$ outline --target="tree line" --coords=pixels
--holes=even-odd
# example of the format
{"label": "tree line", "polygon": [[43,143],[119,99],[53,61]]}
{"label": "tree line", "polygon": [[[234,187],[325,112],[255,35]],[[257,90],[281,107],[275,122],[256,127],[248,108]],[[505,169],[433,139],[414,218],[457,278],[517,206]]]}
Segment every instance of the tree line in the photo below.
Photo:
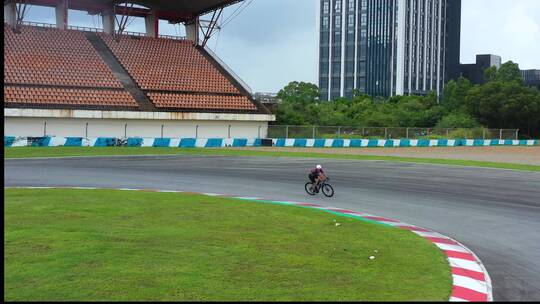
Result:
{"label": "tree line", "polygon": [[528,138],[538,138],[540,134],[540,92],[537,88],[525,86],[518,65],[510,61],[503,64],[499,70],[494,67],[485,70],[486,84],[474,85],[464,77],[449,81],[446,85],[442,96],[438,97],[434,91],[425,96],[412,95],[408,96],[395,96],[387,98],[373,97],[363,94],[355,94],[352,99],[340,98],[330,101],[320,101],[318,87],[314,84],[302,82],[291,82],[277,94],[278,104],[276,108],[277,124],[286,125],[354,126],[365,127],[405,127],[428,128],[480,128],[503,129],[520,129],[521,136]]}

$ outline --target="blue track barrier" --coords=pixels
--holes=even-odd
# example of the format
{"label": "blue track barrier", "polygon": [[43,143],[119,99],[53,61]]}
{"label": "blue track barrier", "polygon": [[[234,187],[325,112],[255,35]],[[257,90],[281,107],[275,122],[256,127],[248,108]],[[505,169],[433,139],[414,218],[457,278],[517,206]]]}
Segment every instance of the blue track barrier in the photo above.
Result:
{"label": "blue track barrier", "polygon": [[248,140],[246,139],[234,139],[233,144],[232,146],[235,147],[246,147],[248,142]]}
{"label": "blue track barrier", "polygon": [[335,139],[334,141],[333,139],[332,147],[335,148],[339,148],[344,147],[344,140],[342,139]]}
{"label": "blue track barrier", "polygon": [[71,147],[78,147],[82,146],[83,137],[67,137],[64,146]]}
{"label": "blue track barrier", "polygon": [[222,147],[223,143],[223,139],[215,138],[211,138],[213,139],[208,139],[208,140],[205,146],[207,148],[213,148]]}
{"label": "blue track barrier", "polygon": [[179,146],[181,148],[195,148],[196,146],[196,139],[194,138],[185,138],[181,139]]}
{"label": "blue track barrier", "polygon": [[37,146],[41,147],[45,147],[49,146],[51,139],[50,137],[41,137],[32,142],[32,146],[36,147]]}
{"label": "blue track barrier", "polygon": [[[114,146],[118,143],[130,147],[136,147],[149,146],[154,147],[205,148],[218,148],[228,145],[234,147],[244,147],[249,146],[260,147],[262,144],[262,139],[253,139],[239,138],[231,139],[215,138],[207,139],[185,138],[129,138],[125,141],[116,138],[108,137],[103,137],[91,139],[79,137],[32,137],[32,138],[9,136],[4,136],[4,147],[21,146],[65,146],[74,147],[83,146],[106,147]],[[339,139],[290,139],[281,138],[272,140],[275,147],[309,147],[322,148],[326,147],[341,148],[384,147],[388,148],[393,147],[429,147],[433,146],[442,147],[474,146],[478,147],[487,146],[539,146],[539,140],[490,140],[476,139],[472,140],[462,139],[441,139],[433,140],[423,139],[417,140],[401,139],[389,140],[367,139],[353,139],[349,140]]]}
{"label": "blue track barrier", "polygon": [[94,145],[96,147],[108,147],[115,146],[116,138],[112,138],[100,137],[99,139],[98,137]]}
{"label": "blue track barrier", "polygon": [[143,138],[128,138],[127,145],[129,147],[141,147],[143,143]]}
{"label": "blue track barrier", "polygon": [[253,144],[254,147],[258,147],[262,146],[262,139],[255,139],[255,140]]}
{"label": "blue track barrier", "polygon": [[169,138],[155,138],[153,145],[153,147],[170,147],[171,139]]}
{"label": "blue track barrier", "polygon": [[4,147],[11,147],[13,144],[16,138],[17,137],[11,136],[4,136]]}
{"label": "blue track barrier", "polygon": [[294,143],[294,147],[306,147],[307,145],[307,139],[295,139]]}

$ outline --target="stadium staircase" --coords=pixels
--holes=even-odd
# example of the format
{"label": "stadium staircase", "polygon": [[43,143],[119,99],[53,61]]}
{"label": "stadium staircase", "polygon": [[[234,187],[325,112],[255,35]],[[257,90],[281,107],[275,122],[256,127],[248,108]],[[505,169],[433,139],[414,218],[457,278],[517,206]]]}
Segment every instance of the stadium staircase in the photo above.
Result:
{"label": "stadium staircase", "polygon": [[144,111],[155,111],[156,108],[146,95],[135,82],[129,74],[122,66],[118,60],[103,41],[102,41],[98,35],[92,32],[88,32],[84,34],[88,40],[92,45],[103,60],[108,66],[116,77],[122,84],[124,88],[135,100],[139,105],[140,109]]}

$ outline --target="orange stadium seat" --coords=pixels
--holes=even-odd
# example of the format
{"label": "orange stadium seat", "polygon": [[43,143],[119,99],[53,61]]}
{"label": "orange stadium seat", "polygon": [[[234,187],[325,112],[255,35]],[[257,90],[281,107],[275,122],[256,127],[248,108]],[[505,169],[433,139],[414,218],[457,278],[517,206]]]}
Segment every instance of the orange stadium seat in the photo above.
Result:
{"label": "orange stadium seat", "polygon": [[4,102],[7,104],[26,104],[49,105],[71,105],[94,106],[123,107],[128,107],[132,108],[139,107],[137,103],[127,92],[120,90],[77,89],[42,87],[12,86],[4,86]]}
{"label": "orange stadium seat", "polygon": [[116,79],[112,72],[97,53],[85,36],[83,32],[70,30],[61,30],[50,28],[41,28],[29,26],[21,26],[21,33],[14,33],[9,25],[4,24],[4,83],[89,87],[122,88],[122,84]]}
{"label": "orange stadium seat", "polygon": [[210,109],[214,110],[217,109],[240,110],[256,110],[256,106],[245,96],[233,96],[211,95],[169,93],[156,93],[152,92],[147,94],[157,108],[170,108],[193,109]]}
{"label": "orange stadium seat", "polygon": [[101,37],[142,89],[147,90],[158,90],[207,93],[217,93],[240,94],[237,88],[208,60],[204,56],[191,42],[171,39],[140,37],[134,39],[128,36],[123,37],[117,41],[109,35],[101,33]]}
{"label": "orange stadium seat", "polygon": [[[19,33],[15,33],[9,25],[4,24],[4,105],[8,107],[80,108],[85,109],[90,108],[118,110],[140,110],[140,104],[125,89],[98,53],[82,31],[28,26],[22,26]],[[112,52],[115,57],[159,111],[183,111],[188,110],[207,111],[258,111],[257,106],[234,85],[192,42],[174,39],[124,36],[118,41],[108,34],[100,33],[99,36]]]}

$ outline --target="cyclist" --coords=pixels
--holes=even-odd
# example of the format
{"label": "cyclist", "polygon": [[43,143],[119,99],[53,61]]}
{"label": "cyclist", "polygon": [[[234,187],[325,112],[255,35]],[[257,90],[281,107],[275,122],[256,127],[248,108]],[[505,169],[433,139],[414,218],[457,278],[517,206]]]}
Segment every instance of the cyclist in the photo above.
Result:
{"label": "cyclist", "polygon": [[314,169],[313,168],[308,176],[313,185],[311,189],[313,193],[318,188],[319,184],[325,180],[326,180],[326,176],[323,170],[321,165],[317,165]]}

